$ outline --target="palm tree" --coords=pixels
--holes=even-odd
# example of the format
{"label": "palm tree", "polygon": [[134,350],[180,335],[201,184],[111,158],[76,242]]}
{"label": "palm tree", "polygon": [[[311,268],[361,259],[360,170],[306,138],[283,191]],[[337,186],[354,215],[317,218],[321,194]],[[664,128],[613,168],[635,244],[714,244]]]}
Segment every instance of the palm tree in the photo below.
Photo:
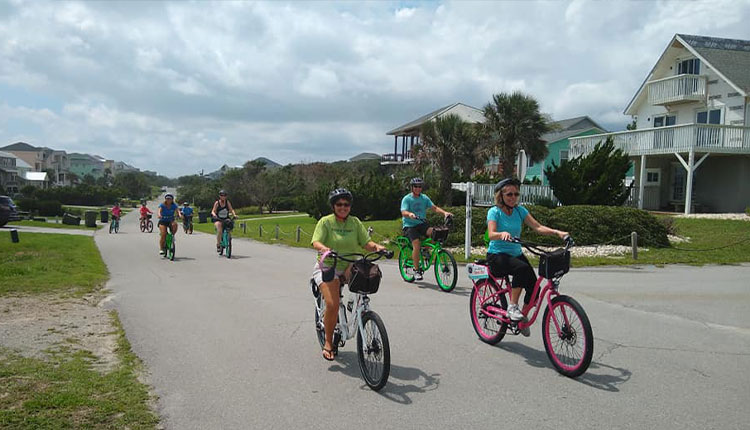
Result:
{"label": "palm tree", "polygon": [[548,120],[540,113],[538,102],[532,97],[517,91],[511,94],[505,93],[495,94],[491,102],[486,105],[484,109],[485,122],[483,126],[483,134],[486,141],[488,153],[499,158],[503,177],[511,177],[514,173],[514,164],[519,151],[523,149],[532,161],[537,162],[545,158],[548,152],[545,141],[540,138],[545,133],[551,130]]}
{"label": "palm tree", "polygon": [[470,136],[469,124],[456,115],[450,114],[443,117],[438,117],[433,121],[428,122],[422,125],[420,144],[415,147],[415,157],[418,168],[422,169],[427,165],[435,165],[440,175],[438,193],[441,199],[440,204],[450,205],[452,196],[451,182],[456,162],[455,155],[462,142]]}

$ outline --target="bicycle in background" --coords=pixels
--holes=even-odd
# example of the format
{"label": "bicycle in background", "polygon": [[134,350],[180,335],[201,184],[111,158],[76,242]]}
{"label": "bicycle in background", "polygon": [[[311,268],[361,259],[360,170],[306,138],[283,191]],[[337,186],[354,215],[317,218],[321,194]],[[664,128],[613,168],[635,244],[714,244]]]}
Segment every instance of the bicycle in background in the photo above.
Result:
{"label": "bicycle in background", "polygon": [[[454,221],[450,216],[445,218],[444,225],[433,227],[432,235],[421,242],[420,259],[419,263],[421,271],[426,272],[434,263],[434,271],[438,285],[444,292],[450,292],[455,288],[457,281],[457,262],[450,252],[442,248],[442,243],[446,240]],[[399,249],[399,271],[403,280],[410,283],[414,281],[414,265],[412,257],[413,249],[411,241],[406,236],[400,236],[395,239]],[[424,222],[428,221],[423,218],[417,218]]]}
{"label": "bicycle in background", "polygon": [[147,214],[145,218],[141,218],[140,223],[140,228],[141,232],[146,232],[147,230],[150,234],[151,233],[153,232],[153,228],[154,226],[152,220],[151,221],[152,216],[151,214]]}
{"label": "bicycle in background", "polygon": [[109,229],[109,233],[118,233],[119,231],[119,217],[117,217],[113,215],[110,224]]}

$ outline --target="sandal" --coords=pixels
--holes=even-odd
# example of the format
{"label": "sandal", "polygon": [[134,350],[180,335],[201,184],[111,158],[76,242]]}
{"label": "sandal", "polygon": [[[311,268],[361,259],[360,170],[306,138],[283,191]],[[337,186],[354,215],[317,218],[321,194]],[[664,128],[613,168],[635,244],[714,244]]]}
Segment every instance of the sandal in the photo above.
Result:
{"label": "sandal", "polygon": [[323,358],[328,361],[334,361],[336,354],[334,351],[335,350],[323,348],[322,350],[323,352]]}

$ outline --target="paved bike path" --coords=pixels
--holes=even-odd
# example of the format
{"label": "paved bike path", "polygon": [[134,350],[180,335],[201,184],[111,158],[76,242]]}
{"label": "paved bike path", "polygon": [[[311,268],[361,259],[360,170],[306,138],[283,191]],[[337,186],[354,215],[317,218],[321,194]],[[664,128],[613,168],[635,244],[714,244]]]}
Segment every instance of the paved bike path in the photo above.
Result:
{"label": "paved bike path", "polygon": [[573,270],[561,287],[582,302],[593,324],[596,343],[592,368],[577,381],[561,377],[552,368],[541,341],[541,323],[532,326],[532,338],[508,337],[496,347],[478,342],[468,317],[470,287],[462,272],[458,288],[450,295],[437,290],[432,272],[419,286],[400,282],[395,261],[384,263],[382,288],[372,299],[372,306],[384,319],[391,343],[392,361],[391,379],[381,393],[373,393],[362,383],[356,358],[356,343],[349,341],[333,364],[323,361],[314,333],[312,297],[307,284],[314,257],[313,251],[235,239],[233,260],[216,257],[212,235],[177,233],[177,260],[171,263],[158,257],[157,235],[138,232],[137,213],[124,216],[119,235],[97,234],[95,238],[111,274],[112,305],[117,309],[135,353],[144,360],[166,429],[312,428],[335,429],[364,425],[380,429],[499,427],[524,428],[715,428],[742,428],[750,418],[746,405],[750,383],[750,336],[741,328],[750,326],[746,315],[716,322],[708,318],[721,310],[710,299],[731,294],[735,302],[748,303],[747,285],[730,285],[736,274],[750,279],[750,266],[711,268],[704,278],[711,279],[710,289],[698,271],[681,280],[687,294],[673,296],[687,308],[703,301],[707,317],[685,315],[666,309],[648,296],[661,288],[662,274],[671,274],[679,287],[681,268]]}

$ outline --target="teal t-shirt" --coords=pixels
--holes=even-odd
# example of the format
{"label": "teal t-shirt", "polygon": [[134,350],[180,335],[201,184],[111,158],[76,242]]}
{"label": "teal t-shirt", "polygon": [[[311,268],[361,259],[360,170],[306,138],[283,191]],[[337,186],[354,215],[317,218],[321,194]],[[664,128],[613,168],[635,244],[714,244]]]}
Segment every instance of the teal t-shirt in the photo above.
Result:
{"label": "teal t-shirt", "polygon": [[[514,237],[520,237],[523,222],[530,212],[524,207],[519,205],[515,207],[510,216],[504,212],[499,207],[495,206],[490,209],[487,214],[487,225],[491,221],[496,221],[496,232],[508,232]],[[492,240],[489,245],[488,252],[493,254],[500,253],[505,253],[514,256],[520,256],[522,253],[522,248],[520,244],[510,242],[501,240]]]}
{"label": "teal t-shirt", "polygon": [[[367,230],[362,222],[357,217],[349,215],[344,222],[338,221],[333,213],[321,218],[316,225],[310,244],[317,241],[340,254],[361,253],[363,248],[370,240]],[[336,265],[337,270],[344,270],[349,263],[339,260]],[[331,261],[324,262],[330,266]]]}
{"label": "teal t-shirt", "polygon": [[[412,192],[404,196],[401,202],[401,211],[406,210],[413,213],[420,218],[426,218],[426,211],[434,205],[430,198],[424,194],[420,194],[420,197],[415,197]],[[424,222],[421,220],[402,217],[402,221],[403,227],[414,227]]]}

